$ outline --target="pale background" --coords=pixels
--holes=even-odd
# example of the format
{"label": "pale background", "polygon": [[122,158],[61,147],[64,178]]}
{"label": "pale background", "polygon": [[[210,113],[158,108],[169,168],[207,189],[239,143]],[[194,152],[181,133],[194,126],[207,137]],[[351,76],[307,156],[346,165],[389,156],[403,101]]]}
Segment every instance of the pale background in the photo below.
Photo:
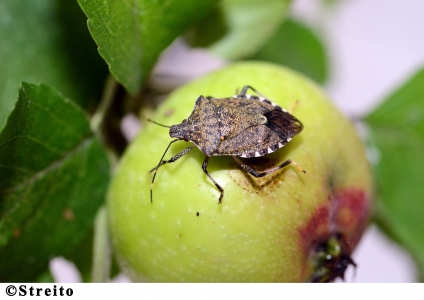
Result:
{"label": "pale background", "polygon": [[[331,64],[331,79],[324,87],[338,107],[348,116],[360,116],[365,114],[377,105],[388,94],[424,64],[424,0],[339,0],[335,6],[324,9],[318,0],[295,0],[293,4],[292,15],[313,27],[317,33],[321,35],[327,46]],[[349,268],[346,274],[346,282],[415,282],[417,273],[414,263],[407,253],[383,235],[375,226],[370,226],[353,255],[354,261],[359,265],[354,276],[353,268]],[[212,57],[203,51],[188,50],[180,40],[163,56],[155,71],[158,74],[166,74],[182,75],[187,78],[193,78],[225,64],[222,60]],[[58,282],[77,282],[81,279],[73,266],[59,257],[51,261],[51,270]],[[133,137],[137,128],[137,124],[130,115],[123,123],[123,128],[129,138]],[[128,280],[125,276],[121,275],[113,281],[124,282]]]}

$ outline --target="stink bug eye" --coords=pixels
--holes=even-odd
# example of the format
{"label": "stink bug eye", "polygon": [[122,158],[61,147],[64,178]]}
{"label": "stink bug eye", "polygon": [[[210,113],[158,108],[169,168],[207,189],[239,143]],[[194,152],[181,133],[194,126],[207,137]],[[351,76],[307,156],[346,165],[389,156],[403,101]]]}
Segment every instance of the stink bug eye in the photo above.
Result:
{"label": "stink bug eye", "polygon": [[[172,143],[182,140],[195,144],[206,156],[201,168],[214,184],[220,192],[219,202],[220,204],[224,194],[224,190],[206,170],[211,156],[232,156],[242,169],[255,177],[261,177],[292,164],[305,174],[306,172],[298,164],[288,159],[280,165],[263,172],[258,172],[243,162],[238,157],[250,158],[263,156],[276,151],[288,143],[292,138],[303,130],[303,124],[289,112],[268,99],[249,86],[244,86],[240,94],[227,98],[200,97],[196,100],[194,108],[190,116],[179,124],[170,127],[148,120],[156,124],[170,128],[169,135],[174,138],[169,144],[156,167],[151,170],[154,174],[152,179],[150,193],[152,202],[152,188],[158,168],[164,164],[174,162],[190,151],[194,147],[188,147],[168,160],[164,160],[165,155]],[[260,97],[245,94],[248,88],[257,93]]]}

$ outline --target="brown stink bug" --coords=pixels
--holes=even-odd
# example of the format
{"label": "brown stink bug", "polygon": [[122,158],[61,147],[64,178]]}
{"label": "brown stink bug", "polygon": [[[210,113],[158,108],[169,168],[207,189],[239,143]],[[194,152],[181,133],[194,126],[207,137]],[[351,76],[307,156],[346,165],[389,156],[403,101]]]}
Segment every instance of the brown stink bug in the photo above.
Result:
{"label": "brown stink bug", "polygon": [[247,158],[258,157],[274,152],[288,143],[293,137],[301,132],[303,128],[302,123],[290,113],[264,97],[259,97],[245,94],[248,89],[257,91],[249,86],[244,86],[240,94],[227,98],[218,98],[200,96],[196,101],[191,115],[180,124],[174,125],[169,127],[152,121],[153,123],[170,128],[169,134],[174,139],[169,144],[161,158],[158,165],[149,172],[155,172],[151,183],[150,195],[152,200],[152,188],[158,168],[164,164],[174,162],[191,150],[192,146],[187,148],[168,160],[164,160],[165,155],[172,143],[182,140],[195,144],[206,156],[202,165],[202,169],[220,191],[219,203],[221,203],[225,191],[206,170],[211,156],[221,156],[225,155],[232,156],[237,163],[246,171],[255,177],[261,177],[280,169],[292,163],[301,171],[306,173],[303,169],[290,159],[277,166],[263,172],[258,172],[244,163],[239,157]]}

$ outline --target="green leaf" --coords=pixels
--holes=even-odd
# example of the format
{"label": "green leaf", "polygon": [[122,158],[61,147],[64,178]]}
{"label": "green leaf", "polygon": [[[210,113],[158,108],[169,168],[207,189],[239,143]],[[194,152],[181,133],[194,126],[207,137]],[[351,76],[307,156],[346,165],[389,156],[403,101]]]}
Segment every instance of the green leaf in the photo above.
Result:
{"label": "green leaf", "polygon": [[50,270],[47,270],[38,277],[36,278],[35,282],[40,283],[54,283],[55,281],[52,274],[51,274]]}
{"label": "green leaf", "polygon": [[423,220],[424,210],[424,157],[423,153],[424,147],[424,69],[422,69],[389,97],[374,111],[363,120],[369,125],[369,140],[374,149],[374,155],[378,161],[375,166],[375,172],[377,183],[378,202],[376,206],[376,219],[379,225],[393,238],[408,249],[416,259],[423,275],[424,273],[424,224]]}
{"label": "green leaf", "polygon": [[363,119],[368,123],[374,127],[382,127],[391,128],[404,131],[412,131],[420,135],[424,134],[424,69],[421,69],[396,91],[384,101],[383,101],[379,107],[366,117]]}
{"label": "green leaf", "polygon": [[[78,269],[81,275],[83,282],[93,282],[92,276],[93,262],[93,258],[95,250],[93,245],[94,235],[94,230],[89,230],[88,234],[81,240],[78,246],[74,247],[72,251],[65,255],[65,258],[73,262]],[[118,264],[112,256],[110,270],[110,274],[106,274],[110,278],[112,278],[119,274],[120,270]],[[99,209],[98,213],[101,211]],[[110,247],[110,245],[107,246]]]}
{"label": "green leaf", "polygon": [[107,72],[107,67],[96,51],[96,47],[86,27],[86,19],[83,13],[75,1],[51,0],[1,0],[0,5],[0,39],[1,43],[0,52],[1,77],[0,84],[0,129],[2,128],[8,115],[12,110],[16,101],[16,88],[20,81],[37,82],[46,82],[58,88],[65,95],[73,99],[84,108],[92,108],[100,95]]}
{"label": "green leaf", "polygon": [[328,62],[325,49],[323,44],[315,33],[305,25],[293,20],[287,20],[278,28],[276,32],[263,47],[254,57],[255,59],[267,61],[287,66],[296,70],[310,77],[319,83],[323,83],[327,79],[328,73]]}
{"label": "green leaf", "polygon": [[146,0],[111,0],[107,1],[89,0],[77,0],[87,16],[89,29],[98,46],[99,52],[109,66],[111,72],[119,82],[125,86],[131,93],[137,93],[148,75],[159,55],[173,40],[184,32],[193,24],[203,19],[213,7],[217,0],[160,0],[156,1]]}
{"label": "green leaf", "polygon": [[100,142],[91,132],[86,114],[72,102],[63,98],[55,90],[44,84],[36,85],[22,83],[16,105],[0,135],[0,261],[0,282],[9,281],[32,281],[47,269],[49,258],[59,255],[64,255],[79,243],[93,224],[93,220],[97,210],[103,201],[109,178],[109,163]]}
{"label": "green leaf", "polygon": [[77,268],[80,273],[83,282],[87,283],[91,281],[91,274],[93,258],[93,230],[89,230],[80,242],[80,243],[64,256],[67,260],[72,261]]}
{"label": "green leaf", "polygon": [[245,58],[254,54],[267,40],[275,31],[283,21],[289,7],[291,0],[222,0],[214,12],[191,29],[187,36],[188,40],[192,46],[208,47],[208,49],[217,55],[229,59],[236,59]]}

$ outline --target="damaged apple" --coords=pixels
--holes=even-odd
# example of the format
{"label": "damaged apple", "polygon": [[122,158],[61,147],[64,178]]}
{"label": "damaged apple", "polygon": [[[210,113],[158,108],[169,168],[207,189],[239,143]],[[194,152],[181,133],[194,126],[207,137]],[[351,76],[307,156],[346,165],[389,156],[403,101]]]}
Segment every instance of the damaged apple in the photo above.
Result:
{"label": "damaged apple", "polygon": [[[151,169],[156,166],[171,139],[166,129],[149,123],[126,151],[109,190],[108,207],[112,240],[119,263],[134,281],[178,282],[327,282],[343,276],[345,271],[353,262],[351,255],[366,227],[370,213],[372,194],[372,179],[363,144],[351,124],[332,104],[318,86],[296,72],[267,63],[247,62],[233,65],[199,79],[175,91],[158,109],[152,119],[166,125],[178,124],[189,116],[197,98],[201,95],[219,98],[229,97],[246,85],[252,86],[269,99],[289,111],[294,106],[292,114],[303,123],[305,129],[282,148],[273,153],[260,157],[243,159],[243,163],[260,172],[274,168],[290,158],[308,172],[304,174],[292,164],[257,179],[247,173],[229,156],[212,156],[207,171],[225,191],[222,204],[218,204],[219,191],[202,170],[202,165],[205,155],[196,147],[177,161],[163,166],[158,170],[154,185],[154,201],[150,202]],[[183,141],[171,145],[165,159],[171,158],[189,145]]]}

